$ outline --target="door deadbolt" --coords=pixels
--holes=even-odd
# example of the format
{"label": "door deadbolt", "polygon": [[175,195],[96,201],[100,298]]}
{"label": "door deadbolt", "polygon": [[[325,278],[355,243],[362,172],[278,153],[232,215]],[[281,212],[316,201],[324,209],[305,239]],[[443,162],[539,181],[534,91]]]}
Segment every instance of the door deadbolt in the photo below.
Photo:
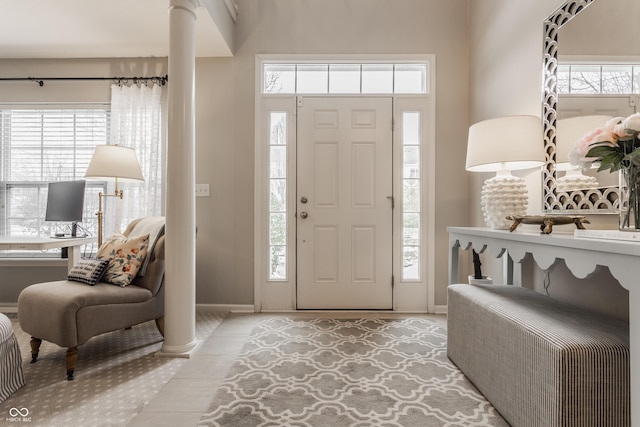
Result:
{"label": "door deadbolt", "polygon": [[300,214],[300,216],[303,220],[304,219],[308,217],[308,213],[304,211],[303,210]]}
{"label": "door deadbolt", "polygon": [[300,201],[302,204],[306,204],[308,201],[308,199],[304,196],[302,196],[300,200]]}

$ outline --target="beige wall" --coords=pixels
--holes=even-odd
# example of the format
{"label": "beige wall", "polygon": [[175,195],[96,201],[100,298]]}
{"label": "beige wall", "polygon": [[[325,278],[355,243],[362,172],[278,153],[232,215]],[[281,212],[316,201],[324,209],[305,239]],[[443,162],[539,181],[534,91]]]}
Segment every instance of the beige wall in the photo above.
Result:
{"label": "beige wall", "polygon": [[[501,116],[517,114],[531,114],[540,116],[541,109],[543,20],[564,2],[560,0],[521,1],[503,0],[470,0],[471,31],[470,40],[470,123]],[[554,297],[575,302],[624,318],[628,318],[628,294],[606,271],[597,273],[591,280],[580,281],[574,278],[564,264],[560,263],[549,272],[549,294]],[[484,226],[479,206],[480,189],[483,181],[489,176],[482,174],[469,174],[470,188],[470,226]],[[540,175],[536,172],[525,173],[530,193],[529,213],[540,213],[542,204]],[[534,266],[525,268],[526,274],[525,281],[543,293],[544,273]],[[616,218],[612,215],[598,215],[589,217],[592,228],[616,228]],[[500,263],[483,256],[483,264],[496,281],[501,281]],[[597,36],[602,37],[606,32],[599,31]]]}
{"label": "beige wall", "polygon": [[[198,236],[198,301],[204,303],[251,304],[253,300],[253,231],[254,70],[256,54],[433,54],[437,56],[436,118],[437,193],[436,234],[438,251],[436,255],[437,279],[436,304],[446,305],[447,260],[446,225],[453,224],[464,225],[467,220],[467,179],[459,172],[464,165],[460,155],[466,143],[467,67],[467,34],[465,25],[451,25],[466,22],[466,0],[447,1],[425,0],[358,0],[346,2],[342,0],[305,1],[295,0],[239,0],[239,17],[235,39],[237,50],[233,59],[200,62],[198,69],[198,97],[207,97],[206,106],[200,99],[197,105],[211,111],[198,112],[211,120],[218,122],[214,115],[222,109],[233,115],[233,121],[221,122],[215,129],[231,138],[219,138],[215,132],[202,141],[202,121],[198,125],[197,179],[209,178],[212,184],[219,180],[232,185],[233,191],[220,189],[223,193],[217,196],[213,190],[211,200],[198,202],[198,224],[213,237],[222,239],[220,244],[202,235]],[[209,92],[201,91],[204,74],[220,82],[207,84]],[[227,205],[214,211],[201,209],[206,203]],[[230,157],[216,162],[215,158],[220,151]],[[211,166],[220,162],[224,163],[218,171]],[[199,175],[206,167],[207,175]]]}
{"label": "beige wall", "polygon": [[[196,275],[198,304],[253,304],[253,245],[254,61],[257,54],[436,54],[436,255],[436,305],[446,305],[447,261],[447,226],[483,225],[479,207],[479,190],[486,175],[465,173],[464,166],[468,125],[484,119],[515,114],[540,114],[542,20],[560,4],[560,0],[517,2],[506,0],[441,1],[435,0],[259,0],[238,0],[239,18],[235,34],[236,53],[234,58],[199,59],[196,64],[196,183],[210,183],[211,197],[196,199],[198,233]],[[166,58],[129,60],[0,60],[0,76],[156,75],[166,73]],[[21,101],[108,101],[109,82],[46,83],[44,88],[28,83],[0,83],[0,102]],[[561,266],[551,272],[551,294],[563,298],[584,297],[587,304],[602,300],[605,306],[625,308],[625,292],[605,274],[585,283],[576,280]],[[0,267],[0,303],[9,302],[26,283],[20,272]],[[536,173],[525,171],[531,193],[530,212],[538,212],[541,205],[541,182]],[[591,219],[601,226],[615,226],[614,218],[600,216]],[[532,268],[530,276],[533,286],[540,287],[543,273]],[[492,260],[483,259],[486,267],[500,274]]]}
{"label": "beige wall", "polygon": [[[69,59],[29,60],[0,59],[0,77],[104,77],[127,76],[163,76],[167,74],[167,62],[165,58],[119,59],[104,59],[70,60]],[[109,102],[111,81],[47,81],[41,88],[34,82],[28,81],[0,82],[0,103],[13,102]]]}
{"label": "beige wall", "polygon": [[[580,14],[580,18],[569,21],[559,32],[560,44],[559,55],[600,55],[606,57],[622,57],[633,58],[636,62],[640,53],[640,27],[637,20],[640,15],[640,3],[636,0],[609,0],[603,1],[599,0],[591,4]],[[598,31],[597,28],[607,28],[603,31]]]}
{"label": "beige wall", "polygon": [[[196,64],[196,183],[210,183],[210,197],[195,199],[198,231],[196,268],[197,302],[201,304],[253,304],[254,257],[253,234],[254,106],[255,54],[436,54],[436,205],[436,305],[446,305],[447,261],[447,225],[467,225],[467,177],[463,172],[467,130],[468,66],[467,0],[350,0],[239,0],[239,17],[234,36],[236,51],[234,58],[200,59]],[[97,75],[122,75],[137,72],[146,67],[158,72],[148,63],[165,68],[166,60],[96,60],[92,61],[57,60],[53,61],[8,61],[0,70],[1,75]],[[67,96],[84,100],[109,100],[108,84],[95,84],[88,90],[77,91],[75,84],[67,82],[50,95],[52,99]],[[0,101],[33,100],[39,96],[35,84],[12,83],[0,86]],[[19,278],[6,279],[1,279],[21,287]],[[6,301],[0,291],[0,302]]]}

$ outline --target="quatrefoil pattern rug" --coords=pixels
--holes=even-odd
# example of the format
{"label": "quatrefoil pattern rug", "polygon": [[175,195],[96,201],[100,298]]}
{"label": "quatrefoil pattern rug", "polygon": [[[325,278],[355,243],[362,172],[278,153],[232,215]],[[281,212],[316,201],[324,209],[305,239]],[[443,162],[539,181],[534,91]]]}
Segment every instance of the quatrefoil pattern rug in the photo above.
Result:
{"label": "quatrefoil pattern rug", "polygon": [[[154,353],[161,349],[163,340],[153,321],[143,323],[130,329],[111,332],[94,337],[80,347],[75,379],[67,381],[65,363],[66,349],[49,342],[43,341],[37,363],[30,364],[30,336],[21,330],[16,313],[7,315],[12,319],[13,327],[22,355],[26,385],[0,405],[0,426],[58,427],[91,426],[126,426],[174,376],[188,360],[179,358],[154,357]],[[222,323],[226,313],[197,313],[196,318],[196,337],[204,341]],[[28,413],[27,422],[22,419],[14,420],[17,410],[22,414]]]}
{"label": "quatrefoil pattern rug", "polygon": [[354,320],[273,318],[263,322],[255,329],[200,422],[200,426],[347,426],[351,427],[380,426],[502,426],[508,425],[491,405],[446,357],[446,331],[435,320],[419,318],[403,319],[362,319]]}

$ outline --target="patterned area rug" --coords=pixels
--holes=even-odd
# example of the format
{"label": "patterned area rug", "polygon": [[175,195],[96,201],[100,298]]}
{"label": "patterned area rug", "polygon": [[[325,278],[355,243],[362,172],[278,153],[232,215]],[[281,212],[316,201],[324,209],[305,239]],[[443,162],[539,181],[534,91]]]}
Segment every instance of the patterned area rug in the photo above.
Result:
{"label": "patterned area rug", "polygon": [[446,331],[436,321],[418,318],[392,320],[372,319],[348,320],[323,319],[301,320],[274,318],[265,321],[255,329],[224,382],[219,388],[209,409],[201,419],[199,426],[330,426],[334,427],[399,426],[509,426],[493,407],[446,357]]}
{"label": "patterned area rug", "polygon": [[[153,321],[144,323],[127,330],[116,331],[95,337],[79,347],[79,356],[75,371],[75,380],[67,382],[65,363],[66,350],[54,344],[43,341],[36,364],[30,364],[30,336],[21,330],[16,315],[9,313],[22,355],[26,385],[0,405],[0,425],[17,412],[14,408],[28,411],[28,421],[10,422],[6,425],[52,426],[126,426],[188,360],[177,358],[154,357],[154,353],[161,349],[162,339]],[[226,315],[222,313],[197,313],[196,318],[196,338],[205,340],[221,323]]]}

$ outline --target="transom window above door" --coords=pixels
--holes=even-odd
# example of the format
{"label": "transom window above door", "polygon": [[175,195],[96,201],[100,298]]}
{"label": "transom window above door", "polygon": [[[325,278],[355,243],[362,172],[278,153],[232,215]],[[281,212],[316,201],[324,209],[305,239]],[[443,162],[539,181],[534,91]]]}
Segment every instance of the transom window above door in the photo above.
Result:
{"label": "transom window above door", "polygon": [[263,94],[403,94],[426,94],[428,86],[428,68],[426,63],[267,63],[263,64]]}
{"label": "transom window above door", "polygon": [[564,63],[557,66],[557,92],[560,94],[640,94],[640,63],[613,63],[609,64],[587,63]]}

